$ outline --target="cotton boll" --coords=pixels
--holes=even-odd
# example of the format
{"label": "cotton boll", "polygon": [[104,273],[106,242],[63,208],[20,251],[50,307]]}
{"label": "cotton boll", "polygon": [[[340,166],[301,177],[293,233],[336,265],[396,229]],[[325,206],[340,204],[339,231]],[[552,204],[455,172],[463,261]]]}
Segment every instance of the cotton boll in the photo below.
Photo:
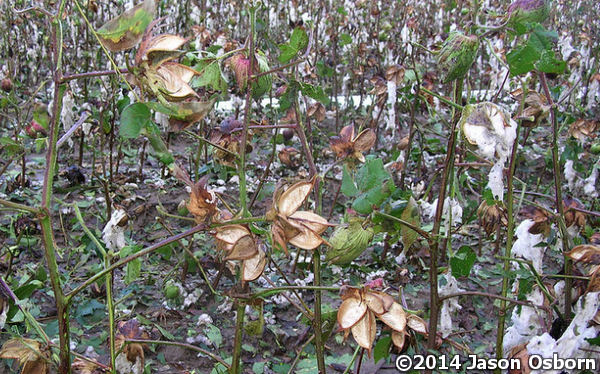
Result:
{"label": "cotton boll", "polygon": [[575,186],[575,180],[577,176],[576,172],[574,169],[573,164],[573,160],[566,160],[564,168],[564,176],[569,188],[572,192]]}
{"label": "cotton boll", "polygon": [[124,235],[124,231],[125,227],[118,225],[127,217],[127,213],[122,209],[117,209],[113,211],[113,212],[109,221],[105,226],[102,232],[102,237],[108,249],[117,252],[124,248],[126,244]]}
{"label": "cotton boll", "polygon": [[[453,332],[452,324],[452,313],[462,309],[462,307],[458,302],[458,298],[451,298],[443,301],[442,307],[440,313],[440,323],[439,330],[444,338]],[[450,274],[447,273],[441,276],[446,280],[444,286],[438,286],[438,292],[440,296],[450,295],[456,293],[462,292],[465,290],[458,287],[458,280]]]}
{"label": "cotton boll", "polygon": [[532,219],[525,220],[517,227],[516,232],[517,239],[513,245],[511,252],[516,257],[520,257],[532,261],[534,267],[538,272],[542,272],[542,261],[545,250],[545,248],[536,246],[543,240],[543,234],[531,234],[529,230],[535,223]]}

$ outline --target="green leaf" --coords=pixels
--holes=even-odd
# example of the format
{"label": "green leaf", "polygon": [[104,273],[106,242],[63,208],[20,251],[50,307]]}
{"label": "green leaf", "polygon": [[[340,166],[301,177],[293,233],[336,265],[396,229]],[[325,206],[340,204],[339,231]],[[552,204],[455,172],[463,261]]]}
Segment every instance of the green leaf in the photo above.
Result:
{"label": "green leaf", "polygon": [[309,38],[304,28],[300,27],[295,27],[292,33],[290,40],[290,45],[298,51],[300,51],[304,49],[308,46]]}
{"label": "green leaf", "polygon": [[0,140],[0,150],[7,155],[15,155],[20,153],[24,150],[23,146],[14,140],[8,137],[1,137]]}
{"label": "green leaf", "polygon": [[589,344],[593,346],[600,346],[600,336],[599,336],[595,338],[587,338],[584,340],[588,341]]}
{"label": "green leaf", "polygon": [[307,34],[305,30],[300,27],[295,27],[290,38],[290,42],[286,44],[281,44],[279,48],[281,52],[278,58],[279,62],[286,63],[298,55],[298,53],[307,47],[309,39]]}
{"label": "green leaf", "polygon": [[208,324],[205,329],[205,332],[207,337],[213,344],[217,349],[221,346],[223,339],[219,328],[211,324]]}
{"label": "green leaf", "polygon": [[352,43],[353,41],[350,35],[346,33],[342,33],[339,38],[340,42],[340,46],[344,46]]}
{"label": "green leaf", "polygon": [[389,179],[390,177],[389,173],[385,170],[382,158],[374,159],[370,158],[365,163],[358,171],[356,180],[358,187],[361,191],[367,191],[377,186],[381,186],[385,180]]}
{"label": "green leaf", "polygon": [[356,199],[352,205],[353,209],[362,214],[370,214],[374,207],[380,206],[391,194],[396,189],[389,174],[384,168],[382,159],[375,159],[371,157],[365,163],[357,172],[356,183],[361,194]]}
{"label": "green leaf", "polygon": [[392,341],[391,336],[387,335],[379,339],[375,345],[374,348],[373,358],[375,363],[376,363],[382,359],[384,359],[388,357]]}
{"label": "green leaf", "polygon": [[554,51],[546,50],[542,54],[539,60],[535,64],[536,69],[542,72],[547,73],[551,73],[560,74],[564,72],[566,68],[566,62],[562,60],[556,58]]}
{"label": "green leaf", "polygon": [[462,276],[466,277],[469,276],[471,270],[476,260],[476,255],[472,248],[468,246],[461,246],[459,249],[450,260],[451,271],[453,276],[458,277]]}
{"label": "green leaf", "polygon": [[97,32],[102,42],[110,51],[114,52],[126,50],[131,48],[138,44],[142,38],[144,32],[154,17],[156,4],[154,0],[146,0],[103,25]]}
{"label": "green leaf", "polygon": [[315,86],[305,83],[300,83],[300,89],[302,93],[320,102],[325,105],[329,105],[329,98],[320,86]]}
{"label": "green leaf", "polygon": [[120,136],[131,139],[138,137],[141,133],[151,122],[151,113],[147,105],[143,103],[134,103],[124,108],[121,117],[119,132]]}
{"label": "green leaf", "polygon": [[[252,96],[254,99],[258,99],[266,93],[270,91],[272,87],[272,78],[270,74],[268,74],[260,77],[252,83]],[[267,58],[261,53],[256,53],[255,56],[258,63],[259,71],[264,72],[269,71],[270,69]]]}
{"label": "green leaf", "polygon": [[341,191],[345,196],[352,197],[356,196],[360,193],[356,186],[351,176],[347,167],[348,166],[344,166],[343,173],[342,183],[341,187]]}
{"label": "green leaf", "polygon": [[556,31],[548,30],[544,29],[539,23],[532,31],[530,35],[528,40],[528,44],[535,48],[539,52],[541,53],[546,50],[551,50],[553,46],[553,41],[558,39],[558,35]]}
{"label": "green leaf", "polygon": [[298,51],[292,47],[288,44],[283,44],[279,46],[279,48],[281,52],[278,58],[278,61],[282,63],[287,63],[297,55]]}
{"label": "green leaf", "polygon": [[211,58],[203,59],[193,68],[202,74],[193,79],[191,83],[192,88],[204,87],[205,86],[210,87],[216,91],[224,91],[227,89],[227,85],[219,64],[216,59]]}
{"label": "green leaf", "polygon": [[528,43],[527,45],[522,45],[518,47],[514,50],[505,55],[508,63],[510,72],[512,76],[523,74],[528,72],[534,70],[534,64],[540,57],[540,52],[533,46]]}
{"label": "green leaf", "polygon": [[[125,284],[129,284],[138,279],[141,271],[141,261],[139,258],[134,260],[127,263],[126,268],[126,272],[124,280]],[[143,248],[139,245],[131,245],[123,247],[119,253],[120,258],[124,258],[135,253],[136,253]]]}

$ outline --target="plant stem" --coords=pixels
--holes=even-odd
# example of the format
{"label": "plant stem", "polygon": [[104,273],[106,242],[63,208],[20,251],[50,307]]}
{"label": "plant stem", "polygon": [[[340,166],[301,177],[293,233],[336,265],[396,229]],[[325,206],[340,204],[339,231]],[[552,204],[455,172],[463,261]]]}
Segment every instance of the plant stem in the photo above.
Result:
{"label": "plant stem", "polygon": [[[437,325],[439,317],[440,304],[438,292],[438,266],[439,244],[440,240],[439,235],[443,213],[443,209],[449,177],[454,165],[454,158],[457,133],[456,129],[458,120],[456,113],[453,113],[452,124],[446,157],[444,164],[444,171],[442,177],[432,232],[430,243],[430,262],[429,275],[430,297],[430,314],[428,344],[428,349],[435,349],[437,337]],[[455,80],[454,91],[454,95],[455,101],[460,100],[462,96],[462,91],[463,79]],[[455,109],[462,108],[456,104]]]}
{"label": "plant stem", "polygon": [[[243,130],[240,142],[240,151],[238,167],[239,183],[240,189],[239,200],[242,218],[246,216],[248,212],[247,201],[247,189],[245,165],[246,163],[246,147],[248,135],[248,128],[250,121],[251,97],[252,85],[248,84],[246,87]],[[255,45],[254,41],[256,8],[251,6],[249,10],[250,23],[251,27],[249,38],[249,52],[248,52],[250,60],[249,66],[250,72],[254,72],[255,58]],[[237,366],[235,363],[233,367]]]}
{"label": "plant stem", "polygon": [[[514,191],[513,181],[516,164],[516,156],[518,148],[518,143],[521,121],[519,121],[517,126],[515,139],[513,143],[507,180],[507,196],[506,201],[507,217],[508,221],[507,226],[505,253],[506,258],[510,258],[512,248],[515,224],[514,220],[515,218],[513,209],[514,205],[513,197]],[[503,355],[503,347],[504,329],[506,317],[506,300],[500,298],[500,307],[497,331],[496,354],[496,359],[501,359]],[[508,274],[510,264],[508,259],[504,259],[502,289],[501,293],[503,298],[507,298],[509,278]]]}
{"label": "plant stem", "polygon": [[240,361],[241,355],[241,349],[243,334],[243,326],[244,322],[245,310],[246,303],[239,300],[237,305],[236,312],[236,323],[234,343],[234,349],[232,359],[232,364],[230,370],[230,374],[237,374],[241,373]]}
{"label": "plant stem", "polygon": [[[556,112],[556,105],[553,101],[547,82],[545,73],[540,72],[539,75],[541,84],[545,93],[546,99],[551,107],[550,114],[552,125],[553,134],[552,143],[552,155],[555,189],[555,202],[558,215],[557,219],[562,242],[563,252],[570,251],[569,237],[564,218],[564,211],[562,195],[562,182],[560,165],[558,153],[558,137],[559,133]],[[567,324],[571,319],[572,287],[572,278],[565,278],[564,311],[564,317]],[[564,255],[564,275],[568,276],[572,275],[572,263],[569,257]]]}
{"label": "plant stem", "polygon": [[125,341],[128,343],[153,344],[168,345],[181,347],[195,351],[203,354],[209,357],[218,362],[224,366],[229,369],[231,366],[220,357],[211,352],[199,347],[192,345],[184,343],[167,341],[155,340],[130,339],[128,339]]}
{"label": "plant stem", "polygon": [[59,333],[59,344],[60,348],[58,373],[69,374],[71,370],[70,355],[70,341],[68,304],[63,292],[57,260],[56,245],[52,225],[51,208],[53,189],[53,181],[55,174],[57,159],[57,144],[63,97],[66,87],[61,81],[62,69],[62,53],[63,39],[61,18],[67,1],[63,0],[57,2],[57,10],[52,21],[52,31],[51,35],[54,85],[53,104],[48,133],[48,148],[46,154],[46,166],[43,183],[40,222],[44,252],[56,304]]}
{"label": "plant stem", "polygon": [[[315,295],[314,317],[313,322],[313,326],[315,333],[315,349],[319,373],[326,373],[324,357],[324,345],[322,333],[322,326],[321,293],[321,289],[315,289],[314,293]],[[320,251],[317,247],[313,252],[314,278],[314,283],[315,287],[321,287],[320,255]]]}
{"label": "plant stem", "polygon": [[74,296],[93,283],[110,272],[134,260],[150,253],[169,244],[206,229],[206,225],[200,224],[181,233],[165,239],[142,250],[116,262],[109,267],[104,269],[88,279],[82,284],[70,292],[66,295],[67,301],[70,302]]}
{"label": "plant stem", "polygon": [[[109,341],[111,369],[111,373],[116,373],[115,364],[116,357],[115,342],[115,323],[114,302],[112,294],[112,272],[108,272],[106,275],[105,282],[107,306],[109,319]],[[110,256],[99,241],[86,225],[77,204],[72,204],[76,216],[84,232],[96,246],[103,256],[104,264],[104,268],[107,269],[110,265],[111,260]]]}
{"label": "plant stem", "polygon": [[36,214],[43,214],[38,209],[21,204],[9,201],[2,199],[0,199],[0,205],[3,205],[13,210],[22,211],[31,213]]}

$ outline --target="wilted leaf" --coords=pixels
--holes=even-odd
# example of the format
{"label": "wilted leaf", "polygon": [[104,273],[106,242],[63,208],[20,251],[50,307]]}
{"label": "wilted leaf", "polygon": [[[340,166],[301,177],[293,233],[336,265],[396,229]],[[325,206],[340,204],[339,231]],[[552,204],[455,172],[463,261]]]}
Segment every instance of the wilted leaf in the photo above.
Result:
{"label": "wilted leaf", "polygon": [[577,139],[582,141],[594,136],[594,134],[600,127],[597,121],[580,119],[571,124],[569,131],[569,135]]}
{"label": "wilted leaf", "polygon": [[161,65],[157,68],[155,75],[148,72],[150,80],[154,78],[160,92],[167,97],[167,99],[174,101],[181,100],[191,96],[198,97],[197,93],[188,84],[197,72],[189,67],[176,63],[169,62]]}
{"label": "wilted leaf", "polygon": [[217,199],[213,192],[206,189],[206,184],[208,177],[204,177],[197,183],[193,186],[190,195],[190,200],[187,205],[189,211],[198,223],[203,223],[209,221],[214,216],[217,211],[216,202]]}
{"label": "wilted leaf", "polygon": [[97,32],[102,42],[110,51],[115,52],[126,50],[131,48],[139,43],[147,27],[154,17],[156,5],[154,0],[146,0],[103,25]]}
{"label": "wilted leaf", "polygon": [[6,341],[0,350],[0,358],[11,359],[16,359],[22,367],[22,371],[21,374],[44,374],[48,373],[48,366],[47,362],[49,359],[47,352],[43,352],[40,344],[37,340],[22,338],[14,338]]}

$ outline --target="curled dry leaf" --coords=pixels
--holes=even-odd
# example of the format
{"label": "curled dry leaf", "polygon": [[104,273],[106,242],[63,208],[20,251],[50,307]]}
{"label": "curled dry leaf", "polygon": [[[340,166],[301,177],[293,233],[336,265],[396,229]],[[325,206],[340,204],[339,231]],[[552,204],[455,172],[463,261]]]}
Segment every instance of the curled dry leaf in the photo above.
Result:
{"label": "curled dry leaf", "polygon": [[296,148],[292,147],[285,147],[279,151],[278,156],[281,163],[292,169],[296,169],[300,166],[301,158],[301,154]]}
{"label": "curled dry leaf", "polygon": [[342,128],[339,136],[330,137],[330,146],[339,158],[353,157],[357,159],[361,162],[365,161],[364,155],[362,153],[373,147],[376,141],[376,136],[374,131],[369,128],[362,131],[355,137],[354,127],[353,125],[349,125]]}
{"label": "curled dry leaf", "polygon": [[116,371],[122,373],[130,373],[139,374],[143,373],[144,367],[144,348],[142,344],[138,343],[127,343],[127,340],[132,339],[138,339],[142,340],[150,338],[148,335],[143,329],[137,319],[132,319],[128,321],[120,321],[117,325],[117,331],[115,337],[115,345],[116,349],[121,351],[116,360]]}
{"label": "curled dry leaf", "polygon": [[385,73],[386,80],[395,82],[397,86],[401,85],[401,83],[403,83],[405,72],[405,68],[400,65],[396,64],[389,67],[388,68]]}
{"label": "curled dry leaf", "polygon": [[497,204],[493,205],[488,205],[486,201],[483,201],[478,208],[477,213],[481,227],[482,227],[488,236],[497,231],[498,227],[505,227],[508,223],[508,219],[506,211],[504,208]]}
{"label": "curled dry leaf", "polygon": [[[535,91],[528,91],[525,99],[523,112],[521,114],[521,118],[523,118],[522,125],[525,127],[537,127],[543,119],[547,118],[551,108],[545,96]],[[516,101],[520,103],[523,98],[523,92],[520,88],[510,93]]]}
{"label": "curled dry leaf", "polygon": [[563,199],[564,215],[566,227],[569,227],[576,224],[579,228],[585,227],[586,221],[586,214],[576,209],[584,209],[583,204],[578,200],[574,198],[567,197]]}
{"label": "curled dry leaf", "polygon": [[407,326],[412,330],[420,334],[425,335],[427,334],[428,328],[427,323],[421,317],[411,314],[409,314],[407,318]]}
{"label": "curled dry leaf", "polygon": [[547,237],[550,232],[550,213],[544,209],[538,207],[530,206],[525,206],[520,212],[527,218],[532,219],[535,223],[530,227],[529,232],[532,234],[542,234]]}
{"label": "curled dry leaf", "polygon": [[582,262],[587,264],[600,265],[600,246],[597,245],[585,244],[575,246],[571,251],[570,251],[565,254],[577,262]]}
{"label": "curled dry leaf", "polygon": [[71,366],[73,373],[78,374],[99,374],[105,372],[98,365],[92,362],[77,357],[73,361]]}
{"label": "curled dry leaf", "polygon": [[326,115],[326,110],[324,106],[324,105],[319,102],[316,102],[310,106],[307,110],[307,115],[310,117],[314,117],[318,122],[322,122],[325,119]]}
{"label": "curled dry leaf", "polygon": [[48,373],[48,363],[50,360],[49,350],[43,349],[38,341],[32,339],[18,338],[14,338],[6,341],[0,350],[0,358],[11,359],[16,359],[22,367],[21,374],[44,374]]}
{"label": "curled dry leaf", "polygon": [[190,195],[190,200],[187,205],[188,210],[194,217],[197,223],[204,223],[209,222],[218,210],[216,205],[217,199],[215,194],[207,189],[206,184],[208,177],[204,177],[193,186]]}
{"label": "curled dry leaf", "polygon": [[600,125],[599,125],[598,121],[590,120],[579,119],[571,124],[568,132],[570,136],[571,136],[578,140],[582,141],[587,139],[595,137],[595,132],[600,129]]}

